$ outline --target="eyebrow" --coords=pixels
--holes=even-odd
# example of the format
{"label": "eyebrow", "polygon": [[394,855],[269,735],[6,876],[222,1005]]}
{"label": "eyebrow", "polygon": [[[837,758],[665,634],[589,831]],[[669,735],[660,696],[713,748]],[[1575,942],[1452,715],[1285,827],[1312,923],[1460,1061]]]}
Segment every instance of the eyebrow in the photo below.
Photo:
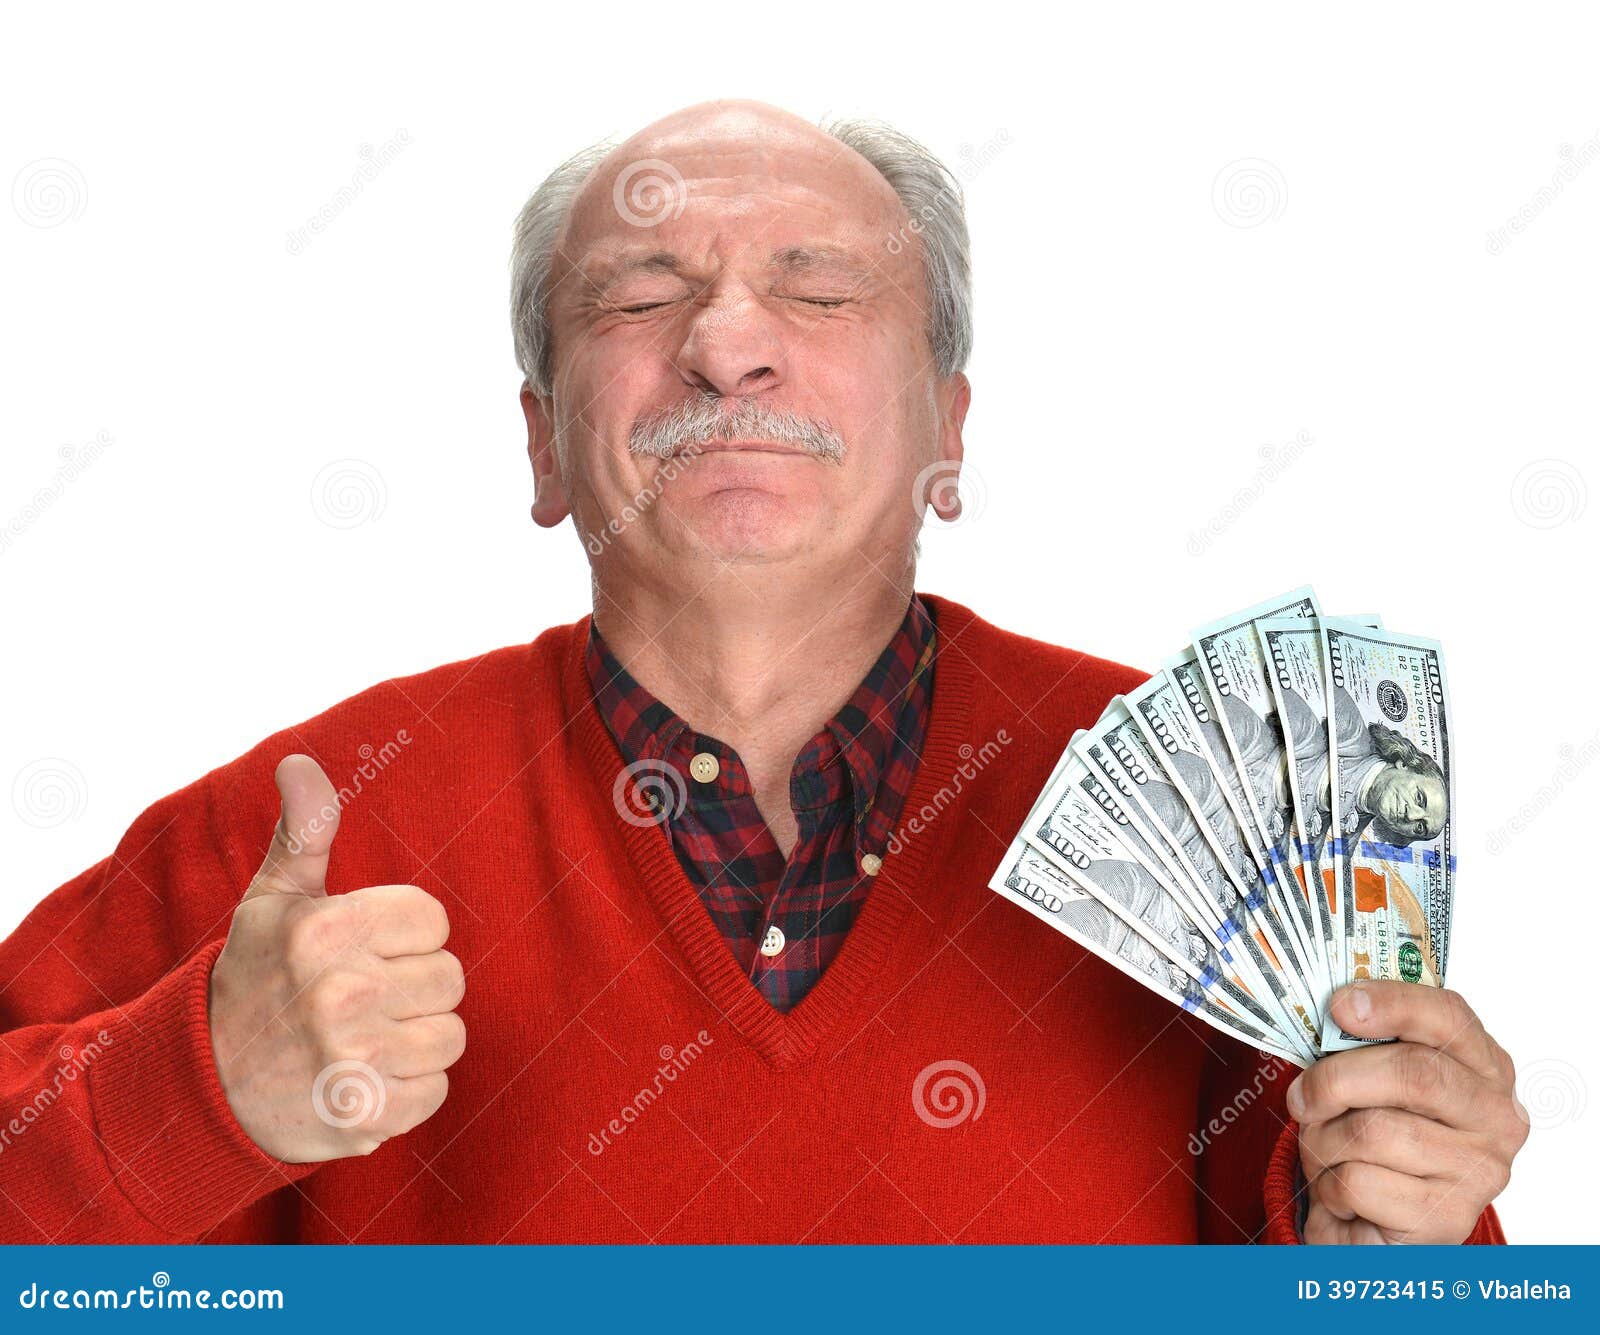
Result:
{"label": "eyebrow", "polygon": [[[865,276],[871,269],[858,254],[844,247],[823,245],[819,246],[790,246],[775,250],[769,255],[768,266],[786,275],[822,270],[838,271],[850,275]],[[602,287],[623,277],[640,272],[682,275],[683,261],[676,253],[666,249],[622,255],[581,263],[579,267],[593,284]]]}

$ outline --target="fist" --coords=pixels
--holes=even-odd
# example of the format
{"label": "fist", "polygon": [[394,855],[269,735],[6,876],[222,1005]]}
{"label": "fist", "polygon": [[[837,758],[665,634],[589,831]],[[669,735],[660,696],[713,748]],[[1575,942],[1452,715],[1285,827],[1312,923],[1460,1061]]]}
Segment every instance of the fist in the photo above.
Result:
{"label": "fist", "polygon": [[441,902],[414,885],[374,886],[328,897],[325,876],[338,821],[337,794],[316,761],[291,754],[275,770],[282,812],[263,863],[234,912],[226,943],[212,971],[209,997],[211,1038],[222,1087],[241,1127],[263,1151],[285,1162],[313,1162],[364,1154],[427,1119],[442,1105],[448,1090],[446,1071],[465,1051],[465,1027],[455,1011],[465,992],[464,972],[457,958],[443,948],[450,926]]}
{"label": "fist", "polygon": [[1300,1151],[1311,1202],[1303,1234],[1307,1243],[1460,1243],[1471,1234],[1481,1213],[1509,1182],[1514,1158],[1529,1136],[1529,1118],[1516,1096],[1514,1063],[1457,992],[1396,981],[1367,981],[1343,988],[1333,999],[1332,1012],[1349,1033],[1366,1038],[1398,1040],[1327,1055],[1298,1077],[1287,1093],[1287,1107],[1300,1124]]}

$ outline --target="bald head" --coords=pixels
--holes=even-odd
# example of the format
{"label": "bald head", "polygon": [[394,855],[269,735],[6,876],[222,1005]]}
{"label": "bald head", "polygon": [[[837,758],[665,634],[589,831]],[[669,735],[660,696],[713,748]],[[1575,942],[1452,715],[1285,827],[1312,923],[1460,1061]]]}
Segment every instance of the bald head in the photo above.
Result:
{"label": "bald head", "polygon": [[[920,474],[941,457],[957,456],[967,390],[959,372],[970,338],[966,237],[958,187],[924,149],[888,128],[854,124],[820,129],[785,111],[753,101],[718,101],[675,111],[614,146],[598,147],[562,166],[529,202],[518,222],[513,304],[541,523],[573,517],[593,558],[615,576],[635,560],[630,578],[685,577],[675,561],[840,561],[876,550],[897,566],[910,555],[928,491]],[[597,539],[623,513],[635,515],[625,532]]]}

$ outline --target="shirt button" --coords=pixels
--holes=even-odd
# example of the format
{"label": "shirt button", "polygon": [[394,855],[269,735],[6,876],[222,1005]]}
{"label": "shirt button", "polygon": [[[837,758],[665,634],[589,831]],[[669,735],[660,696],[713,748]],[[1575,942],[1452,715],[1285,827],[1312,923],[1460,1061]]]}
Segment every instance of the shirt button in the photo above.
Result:
{"label": "shirt button", "polygon": [[860,864],[863,872],[869,876],[876,876],[882,868],[882,858],[877,855],[869,853],[862,856]]}
{"label": "shirt button", "polygon": [[764,956],[770,958],[780,954],[786,942],[784,934],[778,926],[774,925],[769,927],[760,947],[760,953]]}
{"label": "shirt button", "polygon": [[716,779],[720,771],[720,765],[715,755],[709,752],[700,752],[693,757],[689,766],[691,776],[699,783],[709,783]]}

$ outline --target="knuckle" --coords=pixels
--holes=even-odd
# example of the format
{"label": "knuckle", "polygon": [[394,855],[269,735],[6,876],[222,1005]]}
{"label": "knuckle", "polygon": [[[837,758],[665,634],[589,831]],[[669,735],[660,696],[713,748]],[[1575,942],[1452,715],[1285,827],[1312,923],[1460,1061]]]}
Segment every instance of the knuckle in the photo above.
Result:
{"label": "knuckle", "polygon": [[378,991],[375,981],[364,974],[349,970],[339,970],[322,975],[312,984],[308,993],[313,1014],[325,1023],[342,1024],[369,1014],[377,1005]]}
{"label": "knuckle", "polygon": [[335,901],[306,901],[305,908],[291,916],[285,933],[285,951],[291,963],[303,969],[318,970],[347,947],[350,940],[350,913]]}
{"label": "knuckle", "polygon": [[1352,1111],[1351,1120],[1351,1148],[1358,1151],[1380,1152],[1389,1147],[1396,1139],[1394,1121],[1383,1108],[1363,1108]]}
{"label": "knuckle", "polygon": [[1395,1060],[1400,1092],[1405,1102],[1413,1106],[1432,1106],[1444,1092],[1446,1081],[1445,1069],[1438,1053],[1417,1045],[1407,1045],[1400,1050]]}

